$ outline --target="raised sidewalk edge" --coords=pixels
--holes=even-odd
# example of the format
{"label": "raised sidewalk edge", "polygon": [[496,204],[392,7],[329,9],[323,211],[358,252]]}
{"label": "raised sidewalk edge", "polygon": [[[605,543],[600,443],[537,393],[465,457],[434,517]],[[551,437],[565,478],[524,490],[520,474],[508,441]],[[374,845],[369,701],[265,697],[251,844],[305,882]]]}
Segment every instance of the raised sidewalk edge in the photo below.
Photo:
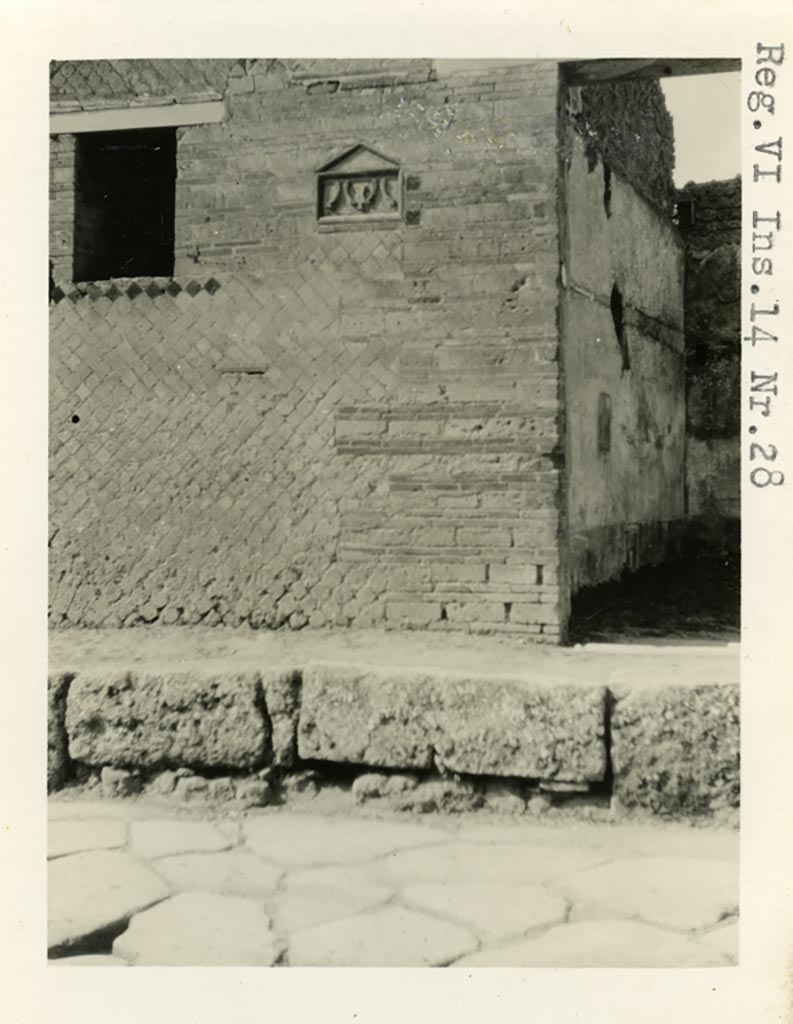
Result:
{"label": "raised sidewalk edge", "polygon": [[53,636],[50,665],[49,784],[52,790],[64,784],[75,761],[95,767],[110,765],[151,770],[166,767],[250,770],[273,764],[285,770],[307,761],[383,769],[438,770],[468,775],[610,785],[621,805],[672,814],[709,813],[739,806],[739,651],[667,647],[663,658],[634,650],[541,649],[493,638],[454,638],[409,634],[306,634],[286,636],[211,630],[156,630],[108,632],[70,631]]}

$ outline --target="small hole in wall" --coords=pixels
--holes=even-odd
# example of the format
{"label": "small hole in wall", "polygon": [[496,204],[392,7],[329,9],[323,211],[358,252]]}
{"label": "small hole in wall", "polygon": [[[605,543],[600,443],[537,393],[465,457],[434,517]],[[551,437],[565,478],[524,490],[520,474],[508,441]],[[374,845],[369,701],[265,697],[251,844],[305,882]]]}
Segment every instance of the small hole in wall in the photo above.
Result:
{"label": "small hole in wall", "polygon": [[622,357],[622,368],[623,372],[630,369],[630,361],[624,321],[624,303],[622,294],[616,282],[612,289],[610,301],[611,312],[615,331]]}
{"label": "small hole in wall", "polygon": [[448,621],[448,617],[447,610],[445,605],[441,605],[440,612],[440,621]]}
{"label": "small hole in wall", "polygon": [[536,565],[536,585],[543,585],[544,571],[544,565]]}
{"label": "small hole in wall", "polygon": [[611,202],[612,198],[611,179],[611,168],[605,161],[603,164],[603,172],[604,188],[603,199],[604,207],[607,217],[611,217]]}
{"label": "small hole in wall", "polygon": [[76,424],[80,422],[80,417],[76,414],[71,417],[71,423]]}
{"label": "small hole in wall", "polygon": [[611,398],[609,394],[600,392],[598,404],[597,425],[598,450],[601,454],[605,454],[611,451],[612,411]]}
{"label": "small hole in wall", "polygon": [[505,622],[508,623],[510,622],[512,607],[512,602],[505,602],[504,604],[505,618]]}
{"label": "small hole in wall", "polygon": [[306,91],[308,95],[322,94],[326,94],[330,95],[335,94],[339,89],[341,83],[337,80],[322,80],[309,83],[306,87]]}

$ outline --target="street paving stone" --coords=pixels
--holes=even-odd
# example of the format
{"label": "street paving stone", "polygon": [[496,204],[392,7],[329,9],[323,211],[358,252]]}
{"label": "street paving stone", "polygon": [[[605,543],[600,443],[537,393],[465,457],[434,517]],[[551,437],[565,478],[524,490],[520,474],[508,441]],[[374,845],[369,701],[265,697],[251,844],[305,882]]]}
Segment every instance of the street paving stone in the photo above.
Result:
{"label": "street paving stone", "polygon": [[737,922],[731,922],[701,936],[702,942],[724,954],[733,961],[737,962],[739,950],[739,930]]}
{"label": "street paving stone", "polygon": [[292,966],[421,967],[449,963],[476,948],[477,942],[471,933],[456,925],[394,906],[339,920],[295,933],[290,940],[289,961]]}
{"label": "street paving stone", "polygon": [[185,854],[161,858],[156,861],[155,870],[167,880],[175,891],[203,891],[229,895],[252,896],[263,898],[270,895],[276,887],[283,872],[280,868],[265,863],[253,854],[240,850],[230,850],[225,852]]}
{"label": "street paving stone", "polygon": [[[624,822],[619,825],[571,819],[562,823],[549,818],[539,824],[522,817],[513,817],[500,820],[498,816],[481,821],[461,824],[454,836],[460,842],[485,843],[504,845],[527,843],[537,848],[571,845],[580,850],[597,849],[619,850],[620,857],[645,856],[667,856],[701,858],[736,862],[738,839],[736,831],[723,828],[699,827],[652,819],[640,824]],[[564,832],[565,842],[560,844],[560,830]]]}
{"label": "street paving stone", "polygon": [[48,866],[49,915],[48,948],[74,943],[100,930],[121,922],[169,895],[169,888],[152,870],[125,852],[110,850],[101,850],[71,855],[53,860]]}
{"label": "street paving stone", "polygon": [[231,845],[230,841],[211,824],[200,821],[177,821],[166,819],[152,819],[131,824],[131,848],[133,853],[146,859],[152,859],[182,853],[217,851],[228,849]]}
{"label": "street paving stone", "polygon": [[365,825],[356,820],[315,817],[302,814],[282,813],[253,817],[246,824],[247,843],[261,855],[278,863],[305,866],[362,861],[400,849],[446,841],[450,837],[447,832],[418,824],[407,824],[373,821],[367,821]]}
{"label": "street paving stone", "polygon": [[578,849],[561,844],[539,848],[526,844],[499,845],[454,843],[435,848],[411,850],[395,854],[384,865],[390,878],[405,884],[413,882],[470,882],[507,883],[515,885],[540,883],[601,863],[609,858],[608,850],[602,848],[593,850]]}
{"label": "street paving stone", "polygon": [[490,949],[461,959],[454,966],[465,967],[688,967],[723,966],[728,962],[718,951],[705,948],[685,936],[639,922],[620,920],[604,920],[558,925],[541,936],[501,948]]}
{"label": "street paving stone", "polygon": [[343,867],[326,867],[306,870],[289,874],[283,892],[279,894],[274,905],[274,915],[279,931],[290,933],[359,913],[384,903],[394,894],[394,889],[380,882],[375,872],[368,872],[357,865],[354,869]]}
{"label": "street paving stone", "polygon": [[458,920],[461,924],[470,926],[489,939],[499,939],[517,935],[524,935],[531,930],[561,922],[566,917],[567,903],[565,899],[538,886],[512,885],[504,884],[459,883],[446,885],[441,884],[409,886],[402,891],[404,899],[426,911],[438,913],[447,919]]}
{"label": "street paving stone", "polygon": [[680,930],[690,930],[711,926],[737,911],[738,887],[737,865],[705,859],[668,856],[620,860],[585,871],[566,879],[561,887],[577,905],[601,908],[627,918],[634,918]]}
{"label": "street paving stone", "polygon": [[663,824],[601,824],[550,816],[544,821],[484,813],[414,817],[325,802],[318,796],[296,809],[186,808],[147,799],[51,800],[49,883],[49,949],[61,966],[163,965],[422,966],[618,966],[706,967],[737,963],[738,929],[736,920],[738,837],[734,829]]}
{"label": "street paving stone", "polygon": [[117,848],[125,845],[127,838],[127,825],[122,821],[100,819],[91,820],[67,820],[50,822],[48,828],[47,852],[50,859],[84,851]]}
{"label": "street paving stone", "polygon": [[129,928],[113,942],[113,953],[137,965],[190,966],[271,966],[279,955],[262,902],[252,899],[205,893],[182,893],[134,917]]}

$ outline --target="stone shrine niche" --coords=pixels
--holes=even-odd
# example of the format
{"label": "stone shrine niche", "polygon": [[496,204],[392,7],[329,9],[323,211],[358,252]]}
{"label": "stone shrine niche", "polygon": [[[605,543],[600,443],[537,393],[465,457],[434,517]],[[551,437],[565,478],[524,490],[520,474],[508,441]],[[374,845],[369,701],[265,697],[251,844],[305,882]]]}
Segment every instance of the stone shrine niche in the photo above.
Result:
{"label": "stone shrine niche", "polygon": [[380,225],[385,222],[398,222],[402,220],[402,175],[399,163],[360,143],[321,167],[317,173],[317,218],[320,225],[349,225],[362,224]]}

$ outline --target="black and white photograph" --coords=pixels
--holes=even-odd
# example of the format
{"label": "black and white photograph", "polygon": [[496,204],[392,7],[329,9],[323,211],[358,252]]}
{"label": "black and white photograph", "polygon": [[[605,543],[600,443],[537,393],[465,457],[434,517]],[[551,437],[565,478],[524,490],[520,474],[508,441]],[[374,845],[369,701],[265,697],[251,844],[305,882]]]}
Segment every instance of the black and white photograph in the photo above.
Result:
{"label": "black and white photograph", "polygon": [[476,0],[288,0],[116,4],[9,0],[0,17],[6,47],[4,231],[2,541],[5,754],[1,900],[9,1020],[170,1024],[401,1024],[428,1019],[444,1024],[793,1024],[790,610],[793,605],[791,188],[785,163],[793,105],[790,18],[783,0],[676,2],[638,9],[620,0],[491,6]]}
{"label": "black and white photograph", "polygon": [[[50,66],[50,386],[49,955],[52,965],[424,967],[705,967],[738,962],[740,503],[740,272],[739,59],[464,60],[460,59],[55,60]],[[707,132],[721,135],[719,147],[702,149]]]}

